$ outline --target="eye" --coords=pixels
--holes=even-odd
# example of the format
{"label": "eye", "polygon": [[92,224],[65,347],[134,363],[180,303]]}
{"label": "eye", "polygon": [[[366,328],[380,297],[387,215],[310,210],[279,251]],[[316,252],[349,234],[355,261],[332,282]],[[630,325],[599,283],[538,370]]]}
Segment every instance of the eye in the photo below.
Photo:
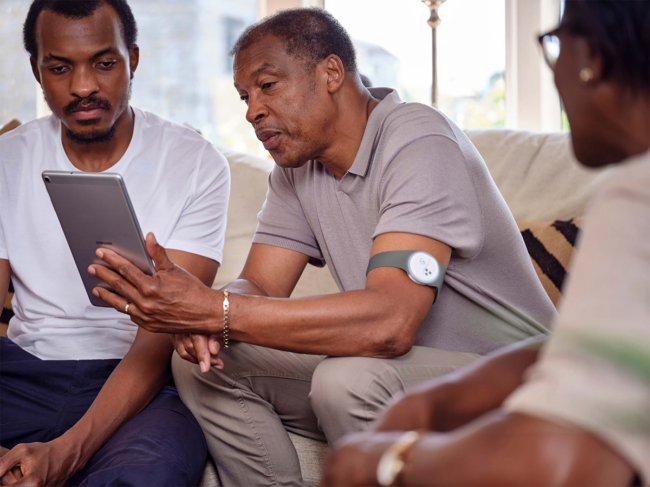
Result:
{"label": "eye", "polygon": [[262,89],[268,89],[275,85],[277,83],[275,82],[267,82],[269,83],[265,83],[262,85]]}
{"label": "eye", "polygon": [[248,96],[246,95],[240,95],[240,100],[246,103],[248,103]]}
{"label": "eye", "polygon": [[48,68],[50,71],[56,74],[61,74],[67,71],[69,67],[65,66],[56,66]]}
{"label": "eye", "polygon": [[97,66],[103,69],[109,69],[115,66],[116,65],[116,61],[104,61],[106,62],[101,62],[97,64]]}

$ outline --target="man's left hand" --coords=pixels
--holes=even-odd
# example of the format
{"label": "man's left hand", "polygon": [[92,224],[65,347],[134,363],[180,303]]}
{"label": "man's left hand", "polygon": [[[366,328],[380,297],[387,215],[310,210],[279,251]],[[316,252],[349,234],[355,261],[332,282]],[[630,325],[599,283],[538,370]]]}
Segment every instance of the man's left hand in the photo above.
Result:
{"label": "man's left hand", "polygon": [[[75,460],[75,455],[71,454],[65,446],[54,440],[47,443],[31,443],[18,445],[0,458],[0,476],[3,480],[2,485],[10,485],[36,487],[55,485],[64,485],[76,471]],[[17,468],[21,471],[19,475],[15,475],[16,482],[4,483],[8,479],[7,474]]]}
{"label": "man's left hand", "polygon": [[152,276],[148,276],[130,262],[109,249],[98,249],[97,255],[112,268],[96,265],[89,266],[89,273],[106,282],[118,295],[102,288],[94,288],[93,293],[119,311],[124,313],[128,303],[128,313],[133,321],[150,332],[165,333],[214,333],[220,329],[217,323],[221,316],[217,301],[217,294],[188,272],[171,262],[164,249],[157,242],[154,235],[149,233],[146,240],[147,251],[156,265],[156,273]]}
{"label": "man's left hand", "polygon": [[382,455],[397,441],[401,438],[404,432],[388,432],[384,433],[370,432],[364,432],[346,437],[337,443],[325,467],[323,479],[321,485],[323,487],[342,487],[377,486],[377,468]]}

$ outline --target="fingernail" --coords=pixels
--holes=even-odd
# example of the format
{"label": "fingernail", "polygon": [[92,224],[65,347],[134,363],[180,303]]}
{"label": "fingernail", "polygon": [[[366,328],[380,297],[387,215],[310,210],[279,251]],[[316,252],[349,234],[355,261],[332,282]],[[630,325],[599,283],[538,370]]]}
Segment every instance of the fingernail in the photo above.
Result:
{"label": "fingernail", "polygon": [[93,289],[93,295],[97,297],[99,297],[99,293],[97,289],[95,289],[97,288]]}
{"label": "fingernail", "polygon": [[206,367],[204,362],[201,362],[200,365],[200,369],[202,373],[206,373],[209,369],[209,367],[207,371],[206,368]]}
{"label": "fingernail", "polygon": [[104,254],[102,250],[100,249],[99,248],[96,252],[96,254],[99,258],[103,258]]}
{"label": "fingernail", "polygon": [[88,271],[90,275],[95,276],[96,274],[95,268],[91,266],[92,267],[89,267]]}

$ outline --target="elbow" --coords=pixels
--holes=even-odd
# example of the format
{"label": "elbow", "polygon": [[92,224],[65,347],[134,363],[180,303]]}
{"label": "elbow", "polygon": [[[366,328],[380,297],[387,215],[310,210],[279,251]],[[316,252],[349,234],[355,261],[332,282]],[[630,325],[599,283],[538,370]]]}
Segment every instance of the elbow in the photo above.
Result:
{"label": "elbow", "polygon": [[398,320],[392,319],[382,325],[380,330],[376,331],[373,338],[373,356],[376,358],[396,358],[409,353],[414,345],[418,327],[414,327],[407,319]]}

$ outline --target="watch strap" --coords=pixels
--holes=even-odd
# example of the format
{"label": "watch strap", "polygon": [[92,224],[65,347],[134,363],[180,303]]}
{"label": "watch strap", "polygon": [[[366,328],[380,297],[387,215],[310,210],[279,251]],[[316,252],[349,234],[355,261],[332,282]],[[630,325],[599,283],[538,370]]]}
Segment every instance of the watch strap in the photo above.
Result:
{"label": "watch strap", "polygon": [[[403,269],[409,276],[410,274],[408,266],[408,263],[410,256],[421,251],[411,250],[405,250],[401,251],[389,251],[376,254],[370,260],[367,268],[366,275],[372,270],[379,267],[393,267]],[[439,273],[437,279],[427,286],[436,288],[436,294],[434,300],[434,305],[437,300],[446,274],[446,268],[431,256],[436,262],[439,269]]]}

